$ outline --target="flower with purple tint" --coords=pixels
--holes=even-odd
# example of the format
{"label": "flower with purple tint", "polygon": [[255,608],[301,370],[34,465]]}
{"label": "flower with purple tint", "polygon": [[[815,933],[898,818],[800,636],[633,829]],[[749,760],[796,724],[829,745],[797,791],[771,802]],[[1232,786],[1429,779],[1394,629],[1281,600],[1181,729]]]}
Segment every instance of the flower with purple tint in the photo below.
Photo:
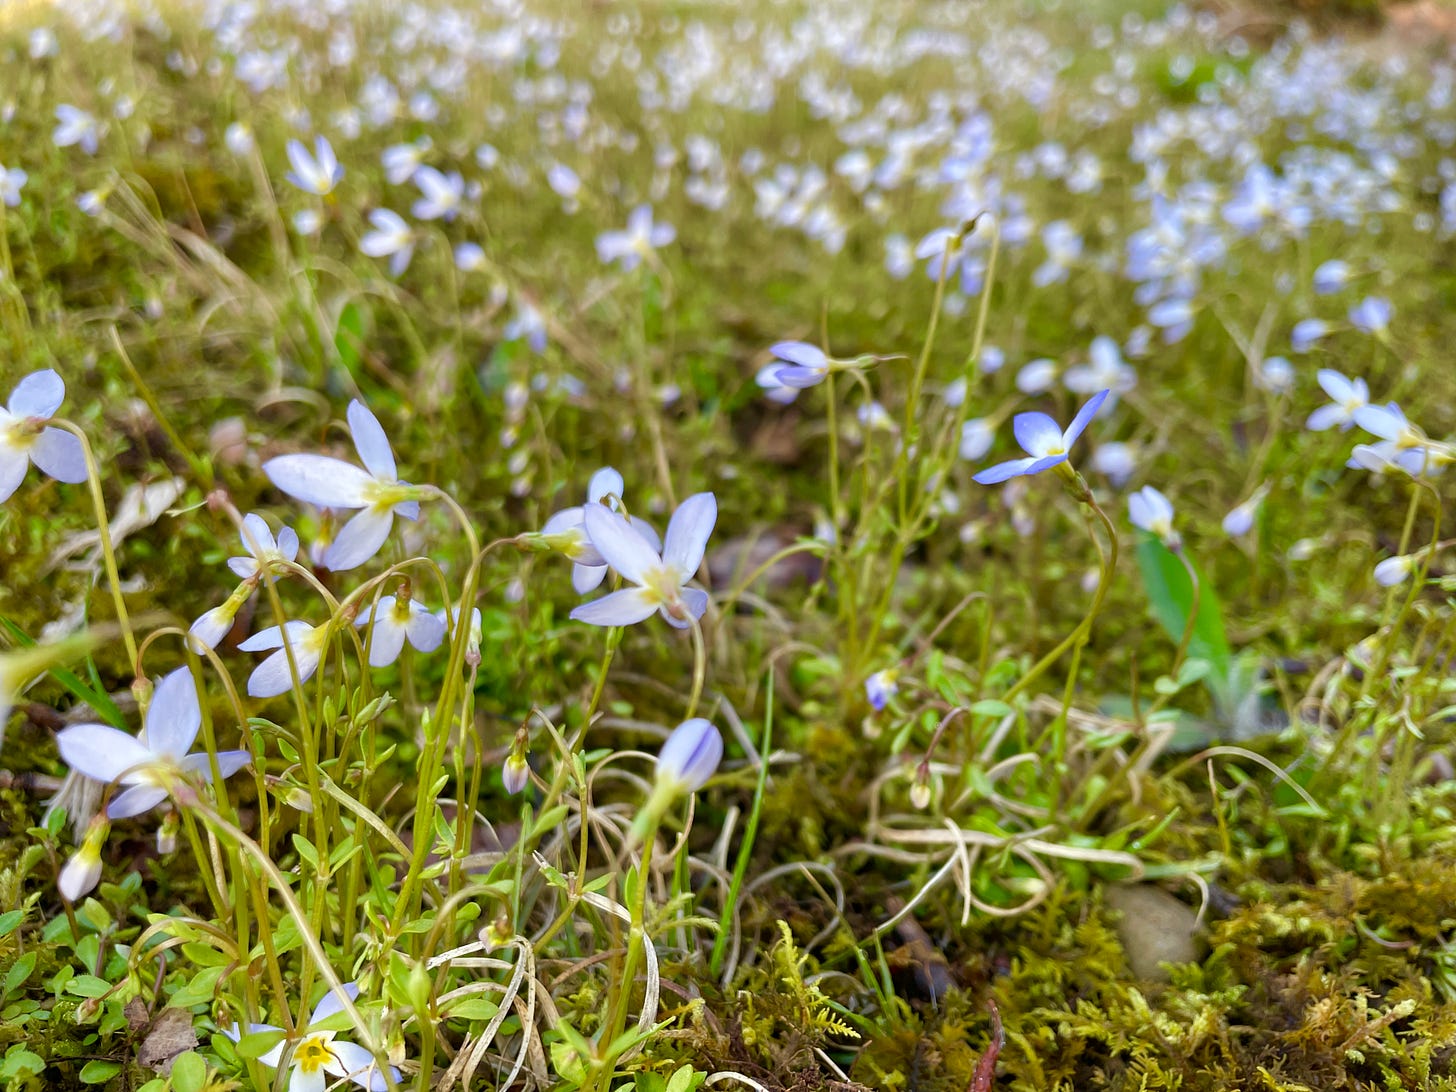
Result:
{"label": "flower with purple tint", "polygon": [[1139,529],[1154,535],[1169,549],[1176,551],[1181,549],[1181,538],[1172,525],[1175,509],[1162,493],[1152,486],[1145,486],[1140,490],[1130,495],[1128,501],[1130,523]]}
{"label": "flower with purple tint", "polygon": [[1309,318],[1297,322],[1290,333],[1292,351],[1296,353],[1304,353],[1309,351],[1315,343],[1330,333],[1332,328],[1330,323],[1322,319],[1316,318]]}
{"label": "flower with purple tint", "polygon": [[675,795],[686,795],[698,791],[715,773],[723,755],[724,747],[721,735],[716,727],[704,718],[692,718],[682,723],[671,733],[659,752],[656,764],[656,779],[659,785],[670,786]]}
{"label": "flower with purple tint", "polygon": [[1313,276],[1314,291],[1319,295],[1329,295],[1339,292],[1353,278],[1353,270],[1347,262],[1337,259],[1332,259],[1323,263],[1315,269]]}
{"label": "flower with purple tint", "polygon": [[604,263],[617,262],[624,271],[631,271],[657,250],[670,244],[676,237],[676,231],[670,224],[655,224],[651,205],[638,205],[629,215],[626,230],[604,232],[597,237],[596,246],[599,258]]}
{"label": "flower with purple tint", "polygon": [[[572,583],[577,592],[583,595],[597,588],[607,574],[608,564],[591,541],[584,526],[585,506],[575,506],[554,514],[541,529],[540,536],[548,547],[573,561]],[[613,468],[607,467],[597,471],[589,481],[587,505],[604,504],[616,511],[626,488],[620,473]],[[654,529],[644,520],[628,516],[631,527],[654,552],[660,550],[661,543]]]}
{"label": "flower with purple tint", "polygon": [[865,681],[866,698],[875,711],[882,711],[898,691],[898,668],[886,668],[872,674]]}
{"label": "flower with purple tint", "polygon": [[1037,412],[1017,414],[1013,423],[1014,435],[1028,457],[1002,462],[976,474],[973,479],[982,484],[996,484],[1018,476],[1029,476],[1068,462],[1070,449],[1091,421],[1110,394],[1107,389],[1097,393],[1082,406],[1066,430],[1062,430],[1050,416]]}
{"label": "flower with purple tint", "polygon": [[1354,327],[1362,332],[1381,338],[1388,332],[1390,322],[1393,316],[1393,307],[1384,297],[1367,296],[1348,311],[1348,319]]}
{"label": "flower with purple tint", "polygon": [[632,585],[573,609],[570,618],[599,626],[625,626],[640,622],[657,610],[674,627],[687,628],[703,616],[708,604],[707,592],[685,586],[698,570],[717,517],[716,497],[710,491],[689,496],[675,511],[668,526],[660,556],[624,516],[601,504],[587,504],[582,521],[589,540],[605,562]]}
{"label": "flower with purple tint", "polygon": [[40,370],[25,376],[16,386],[6,406],[0,409],[0,502],[7,500],[21,484],[31,463],[56,480],[73,484],[86,481],[88,476],[84,449],[79,439],[66,431],[45,424],[59,409],[65,394],[65,383],[54,370]]}

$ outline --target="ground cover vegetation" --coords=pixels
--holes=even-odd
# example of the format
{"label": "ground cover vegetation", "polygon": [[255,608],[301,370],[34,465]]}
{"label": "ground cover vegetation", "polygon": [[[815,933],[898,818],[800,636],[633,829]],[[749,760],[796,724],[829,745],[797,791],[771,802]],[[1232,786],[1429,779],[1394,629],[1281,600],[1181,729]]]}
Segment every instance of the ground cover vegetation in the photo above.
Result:
{"label": "ground cover vegetation", "polygon": [[0,12],[0,1082],[7,1089],[794,1089],[1335,1089],[1456,1087],[1456,845],[1450,496],[1452,236],[1456,234],[1456,66],[1445,46],[1271,13],[1134,3],[413,3],[66,0]]}

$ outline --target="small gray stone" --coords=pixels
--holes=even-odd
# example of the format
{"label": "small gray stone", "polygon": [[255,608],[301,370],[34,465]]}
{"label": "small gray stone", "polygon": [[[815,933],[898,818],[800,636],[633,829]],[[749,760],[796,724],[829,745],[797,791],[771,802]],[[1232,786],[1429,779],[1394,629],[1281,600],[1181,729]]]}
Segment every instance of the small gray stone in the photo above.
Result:
{"label": "small gray stone", "polygon": [[1194,962],[1200,957],[1201,943],[1195,935],[1196,915],[1194,910],[1161,888],[1149,885],[1117,885],[1104,890],[1105,903],[1122,915],[1116,926],[1131,969],[1138,978],[1158,982],[1169,981],[1168,970],[1160,964]]}

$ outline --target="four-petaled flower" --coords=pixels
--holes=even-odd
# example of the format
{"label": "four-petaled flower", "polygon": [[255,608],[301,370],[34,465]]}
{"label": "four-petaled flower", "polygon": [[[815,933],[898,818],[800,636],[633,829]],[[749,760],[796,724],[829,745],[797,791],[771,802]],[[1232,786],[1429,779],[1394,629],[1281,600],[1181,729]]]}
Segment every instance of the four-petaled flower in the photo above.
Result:
{"label": "four-petaled flower", "polygon": [[19,486],[31,462],[53,478],[68,483],[79,483],[87,480],[87,468],[82,443],[68,432],[44,424],[59,408],[65,393],[64,381],[52,369],[30,373],[16,386],[5,408],[0,409],[0,502],[7,500]]}
{"label": "four-petaled flower", "polygon": [[369,637],[369,664],[374,667],[384,667],[394,662],[399,656],[406,640],[419,652],[432,652],[440,646],[446,634],[446,627],[443,618],[427,609],[416,600],[387,595],[379,600],[377,613],[367,606],[360,612],[354,623],[358,626],[368,625],[372,617],[376,619]]}
{"label": "four-petaled flower", "polygon": [[1345,432],[1356,424],[1356,413],[1369,403],[1369,391],[1365,379],[1358,377],[1352,380],[1332,369],[1322,369],[1317,374],[1318,383],[1332,401],[1315,409],[1308,417],[1305,427],[1314,431],[1321,431],[1337,425]]}
{"label": "four-petaled flower", "polygon": [[292,497],[329,509],[363,509],[346,524],[324,554],[323,564],[332,571],[350,570],[375,556],[392,528],[394,514],[412,520],[419,518],[419,504],[413,487],[399,479],[391,446],[379,422],[361,401],[352,401],[347,414],[357,453],[367,470],[331,457],[309,454],[284,455],[269,460],[262,468],[274,485]]}
{"label": "four-petaled flower", "polygon": [[292,528],[284,526],[275,538],[266,521],[257,513],[250,513],[244,519],[240,539],[247,556],[233,556],[228,559],[227,564],[231,571],[241,579],[249,580],[273,567],[295,561],[299,546],[298,536]]}
{"label": "four-petaled flower", "polygon": [[375,209],[367,216],[372,228],[359,239],[359,250],[368,257],[390,257],[390,276],[399,277],[408,268],[414,252],[415,234],[407,222],[396,213],[388,209]]}
{"label": "four-petaled flower", "polygon": [[700,567],[707,541],[717,520],[717,506],[714,494],[707,492],[688,497],[673,514],[666,532],[661,557],[623,516],[600,504],[586,505],[583,522],[587,535],[606,563],[634,586],[619,590],[573,609],[570,618],[595,625],[624,626],[644,620],[656,610],[676,628],[686,628],[702,616],[708,604],[707,592],[685,586]]}
{"label": "four-petaled flower", "polygon": [[[107,725],[88,723],[68,727],[55,737],[62,758],[76,771],[103,783],[117,782],[128,787],[109,804],[107,814],[112,820],[140,815],[166,799],[173,784],[181,777],[192,776],[211,781],[213,756],[206,752],[189,754],[202,720],[194,680],[188,667],[173,670],[157,683],[144,718],[145,742]],[[245,750],[221,751],[215,756],[218,770],[225,779],[247,764],[251,757]]]}
{"label": "four-petaled flower", "polygon": [[996,484],[1014,477],[1032,475],[1068,461],[1070,449],[1111,393],[1108,389],[1097,393],[1082,406],[1067,429],[1063,431],[1051,417],[1039,412],[1021,413],[1014,418],[1013,429],[1016,439],[1029,457],[1006,461],[986,469],[975,475],[973,479],[982,484]]}
{"label": "four-petaled flower", "polygon": [[[584,524],[585,507],[575,506],[554,514],[543,527],[540,536],[550,548],[573,560],[572,583],[578,594],[585,594],[597,588],[606,575],[607,563],[590,539]],[[588,490],[588,504],[606,504],[615,509],[623,494],[625,486],[621,475],[614,468],[606,467],[597,471],[590,480]],[[645,520],[628,517],[631,526],[653,551],[660,551],[661,544],[656,532]]]}
{"label": "four-petaled flower", "polygon": [[[315,1007],[304,1030],[291,1043],[286,1039],[258,1057],[258,1061],[272,1069],[284,1064],[286,1051],[289,1070],[288,1092],[322,1092],[327,1083],[326,1075],[348,1078],[360,1087],[375,1092],[383,1092],[388,1086],[372,1054],[362,1046],[337,1038],[338,1032],[320,1029],[318,1025],[343,1010],[343,1000],[336,991],[330,991]],[[282,1028],[267,1024],[253,1023],[247,1026],[246,1034],[281,1032]],[[234,1042],[238,1042],[244,1033],[235,1023],[223,1033]],[[358,996],[358,986],[348,982],[342,989],[351,1001]],[[401,1073],[390,1065],[390,1079],[398,1086]]]}
{"label": "four-petaled flower", "polygon": [[596,246],[599,258],[603,263],[618,262],[623,270],[631,271],[639,265],[642,259],[654,251],[671,243],[676,237],[675,229],[669,224],[655,224],[651,207],[645,204],[636,207],[629,215],[626,230],[604,232],[597,237]]}
{"label": "four-petaled flower", "polygon": [[1130,495],[1128,499],[1130,521],[1134,526],[1159,538],[1168,549],[1176,551],[1181,548],[1181,538],[1172,526],[1174,508],[1164,495],[1153,486],[1145,486],[1140,490]]}
{"label": "four-petaled flower", "polygon": [[318,196],[326,196],[332,192],[344,175],[344,170],[338,162],[330,143],[324,136],[318,135],[315,141],[314,153],[311,155],[303,143],[295,139],[289,141],[285,149],[292,168],[285,176],[287,180],[302,191]]}

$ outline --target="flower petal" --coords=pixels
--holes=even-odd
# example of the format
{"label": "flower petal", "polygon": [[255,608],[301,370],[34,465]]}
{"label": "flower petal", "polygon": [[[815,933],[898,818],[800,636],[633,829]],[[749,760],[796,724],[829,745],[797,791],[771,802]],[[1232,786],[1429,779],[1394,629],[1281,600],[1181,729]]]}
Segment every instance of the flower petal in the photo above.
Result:
{"label": "flower petal", "polygon": [[599,504],[586,505],[583,517],[583,525],[593,544],[606,562],[626,579],[637,584],[643,583],[649,574],[661,565],[661,560],[632,528],[624,517]]}
{"label": "flower petal", "polygon": [[288,640],[296,645],[313,627],[304,621],[292,620],[285,623],[282,627],[276,626],[269,627],[256,633],[239,644],[238,648],[242,651],[254,652],[283,648],[285,632]]}
{"label": "flower petal", "polygon": [[398,481],[396,462],[388,438],[374,414],[360,401],[356,399],[349,406],[347,416],[355,445],[361,460],[375,478],[391,482]]}
{"label": "flower petal", "polygon": [[188,667],[181,667],[164,676],[156,685],[145,719],[147,745],[154,754],[180,758],[189,751],[195,739],[201,723],[201,714],[194,680]]}
{"label": "flower petal", "polygon": [[1072,446],[1095,416],[1111,392],[1107,388],[1096,394],[1083,405],[1067,429],[1062,439],[1062,449],[1069,452]]}
{"label": "flower petal", "polygon": [[713,530],[717,519],[717,503],[714,493],[704,492],[689,497],[675,510],[667,528],[662,557],[663,564],[674,569],[683,581],[691,578],[701,564],[707,541]]}
{"label": "flower petal", "polygon": [[1027,453],[1035,458],[1040,458],[1061,449],[1063,445],[1063,433],[1061,427],[1049,415],[1038,412],[1019,413],[1013,421],[1013,432],[1018,443]]}
{"label": "flower petal", "polygon": [[375,555],[388,537],[393,523],[393,514],[391,509],[371,507],[362,510],[343,527],[325,554],[323,564],[332,571],[339,572],[355,568]]}
{"label": "flower petal", "polygon": [[300,1066],[292,1066],[288,1086],[288,1092],[324,1092],[328,1084],[323,1068],[316,1069],[311,1072],[307,1072]]}
{"label": "flower petal", "polygon": [[0,441],[0,503],[12,496],[23,480],[29,465],[29,459],[27,451]]}
{"label": "flower petal", "polygon": [[23,378],[13,391],[7,405],[10,412],[19,417],[30,417],[49,418],[55,415],[65,397],[65,383],[54,370],[46,369],[31,373]]}
{"label": "flower petal", "polygon": [[[218,769],[223,779],[227,779],[250,763],[252,756],[247,750],[231,750],[218,752],[216,756]],[[212,764],[211,757],[206,751],[186,756],[180,764],[184,770],[198,774],[205,780],[212,781]]]}
{"label": "flower petal", "polygon": [[[681,598],[692,620],[700,620],[707,609],[709,598],[707,592],[696,588],[682,588],[681,593]],[[691,623],[688,619],[678,618],[664,611],[663,616],[673,627],[680,629],[690,629]]]}
{"label": "flower petal", "polygon": [[774,357],[800,367],[821,373],[827,370],[828,361],[824,352],[816,346],[800,341],[783,341],[770,346],[770,351]]}
{"label": "flower petal", "polygon": [[121,819],[133,817],[144,813],[155,807],[169,795],[165,789],[152,785],[139,785],[123,791],[113,799],[105,812],[110,819]]}
{"label": "flower petal", "polygon": [[376,480],[363,469],[334,458],[310,454],[295,454],[276,457],[265,462],[262,469],[277,488],[294,498],[323,507],[351,509],[368,505],[368,491]]}
{"label": "flower petal", "polygon": [[588,501],[592,503],[599,503],[609,495],[614,495],[620,499],[624,492],[625,488],[623,479],[620,473],[611,467],[605,467],[598,470],[591,478],[588,488]]}
{"label": "flower petal", "polygon": [[571,619],[598,626],[623,626],[635,624],[649,617],[658,607],[657,599],[642,588],[636,587],[619,590],[601,598],[577,607],[570,614]]}
{"label": "flower petal", "polygon": [[774,373],[774,377],[781,386],[797,390],[810,388],[817,385],[826,378],[826,372],[799,366],[792,366],[781,367]]}
{"label": "flower petal", "polygon": [[[281,648],[256,667],[248,679],[248,693],[255,697],[273,697],[287,692],[294,684],[286,648]],[[308,680],[317,669],[322,650],[309,643],[294,643],[293,648],[300,684]]]}
{"label": "flower petal", "polygon": [[109,726],[98,724],[81,724],[64,729],[56,735],[56,742],[62,758],[73,769],[98,781],[109,782],[116,780],[131,770],[154,763],[157,758],[149,748],[130,735]]}
{"label": "flower petal", "polygon": [[77,437],[61,429],[46,427],[34,440],[30,449],[30,458],[41,470],[56,480],[73,484],[85,482],[89,478],[83,445]]}
{"label": "flower petal", "polygon": [[266,521],[257,513],[250,513],[244,517],[239,537],[245,552],[255,558],[276,548],[274,537]]}
{"label": "flower petal", "polygon": [[1014,477],[1026,474],[1039,461],[1033,458],[1023,458],[1002,462],[977,473],[972,477],[976,482],[987,485],[1000,483]]}
{"label": "flower petal", "polygon": [[419,604],[415,602],[412,606],[411,616],[405,626],[405,632],[411,645],[418,651],[426,653],[435,651],[442,643],[446,635],[446,627],[443,619],[437,617]]}
{"label": "flower petal", "polygon": [[606,565],[587,565],[578,563],[573,565],[572,576],[573,587],[578,594],[585,595],[599,587],[608,570]]}
{"label": "flower petal", "polygon": [[376,668],[388,666],[397,660],[402,650],[406,635],[405,628],[393,621],[392,612],[387,614],[381,610],[379,620],[372,626],[369,638],[369,665]]}
{"label": "flower petal", "polygon": [[351,1001],[355,1000],[358,996],[359,990],[357,983],[353,982],[342,983],[342,997],[338,990],[331,990],[325,994],[317,1004],[310,1016],[308,1026],[312,1027],[333,1015],[344,1010],[344,997]]}

